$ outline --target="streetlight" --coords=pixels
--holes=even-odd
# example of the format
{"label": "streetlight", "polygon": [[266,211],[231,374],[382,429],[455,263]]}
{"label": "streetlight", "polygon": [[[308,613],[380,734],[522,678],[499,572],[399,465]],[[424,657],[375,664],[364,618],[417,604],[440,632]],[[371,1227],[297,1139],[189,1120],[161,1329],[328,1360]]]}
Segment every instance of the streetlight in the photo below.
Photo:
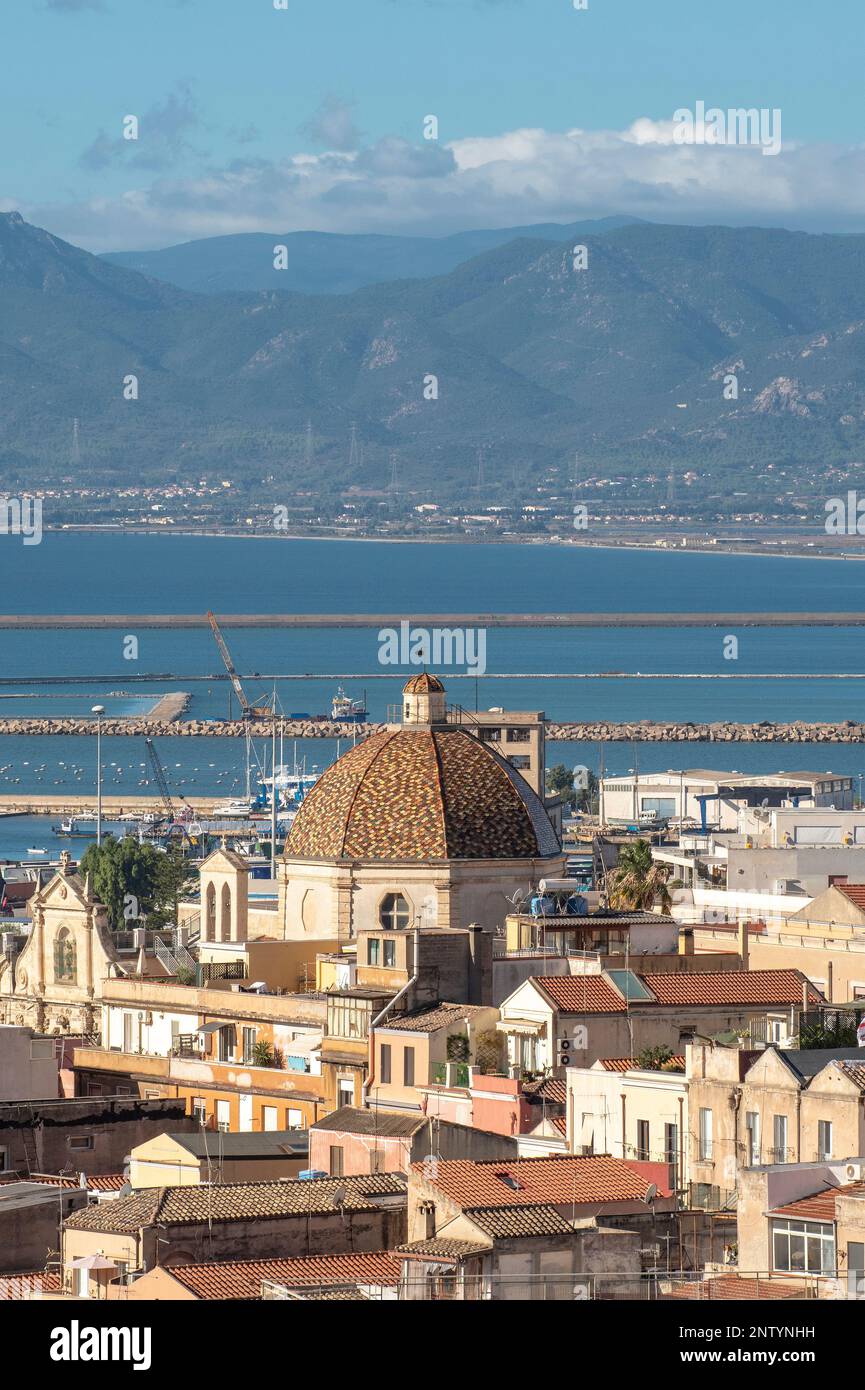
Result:
{"label": "streetlight", "polygon": [[98,704],[93,706],[91,712],[96,716],[97,722],[97,846],[101,846],[102,828],[102,774],[101,751],[101,717],[105,711],[105,706]]}

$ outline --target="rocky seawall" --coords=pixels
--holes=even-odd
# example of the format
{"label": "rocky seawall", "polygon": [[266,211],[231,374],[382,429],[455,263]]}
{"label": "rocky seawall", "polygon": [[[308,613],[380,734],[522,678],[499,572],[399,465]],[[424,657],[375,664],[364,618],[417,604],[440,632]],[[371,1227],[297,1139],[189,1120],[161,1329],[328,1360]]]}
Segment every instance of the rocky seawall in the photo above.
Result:
{"label": "rocky seawall", "polygon": [[[666,721],[547,723],[546,738],[557,741],[666,743],[670,742],[865,743],[865,723],[846,721],[811,723],[801,721],[778,723],[763,721],[756,723],[719,722],[697,723]],[[167,720],[150,717],[102,720],[102,735],[126,737],[199,737],[218,738],[243,737],[246,729],[243,720]],[[90,718],[0,718],[0,735],[23,736],[95,736],[97,723]],[[276,721],[276,733],[292,739],[320,738],[341,739],[362,738],[389,727],[382,723],[352,724],[329,721]],[[272,720],[262,719],[253,721],[254,733],[264,739],[272,736]]]}

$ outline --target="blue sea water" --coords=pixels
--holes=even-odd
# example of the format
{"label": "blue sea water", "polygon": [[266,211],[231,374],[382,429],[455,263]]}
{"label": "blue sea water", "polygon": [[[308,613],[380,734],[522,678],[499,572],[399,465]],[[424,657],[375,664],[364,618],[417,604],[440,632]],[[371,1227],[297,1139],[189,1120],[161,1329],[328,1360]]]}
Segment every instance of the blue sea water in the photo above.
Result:
{"label": "blue sea water", "polygon": [[[865,602],[865,566],[852,562],[502,544],[468,545],[68,533],[48,532],[39,546],[23,547],[15,537],[0,537],[0,610],[18,613],[326,612],[415,613],[474,611],[861,611]],[[865,631],[856,628],[738,630],[738,660],[725,660],[720,629],[490,629],[487,633],[487,676],[464,680],[464,671],[442,671],[450,700],[468,707],[542,708],[551,719],[861,719],[865,714]],[[96,701],[132,713],[170,689],[190,691],[190,716],[219,718],[228,712],[229,689],[210,631],[134,630],[81,630],[0,633],[0,697],[0,713],[82,713]],[[225,634],[249,695],[266,695],[275,682],[280,705],[287,712],[325,713],[341,680],[353,697],[366,693],[372,719],[382,719],[399,697],[405,673],[380,665],[376,630],[227,629]],[[739,771],[832,770],[856,775],[865,768],[862,746],[672,745],[640,745],[641,769],[707,766]],[[0,737],[0,802],[8,792],[87,793],[93,789],[95,746],[91,737],[30,738]],[[187,796],[238,793],[246,779],[242,740],[162,739],[159,745],[171,787]],[[120,736],[104,740],[105,790],[114,793],[152,791],[143,742]],[[548,746],[548,760],[597,765],[598,748],[569,743]],[[690,673],[691,680],[577,679],[582,672]],[[310,740],[296,748],[308,765],[326,766],[338,750],[330,740]],[[0,821],[0,857],[42,828]],[[605,750],[608,771],[633,767],[633,749],[620,743]],[[138,660],[125,660],[124,637],[138,636]],[[32,684],[46,675],[78,678],[66,686]],[[771,673],[799,673],[796,680],[760,679]],[[856,679],[815,680],[822,673],[851,674]]]}

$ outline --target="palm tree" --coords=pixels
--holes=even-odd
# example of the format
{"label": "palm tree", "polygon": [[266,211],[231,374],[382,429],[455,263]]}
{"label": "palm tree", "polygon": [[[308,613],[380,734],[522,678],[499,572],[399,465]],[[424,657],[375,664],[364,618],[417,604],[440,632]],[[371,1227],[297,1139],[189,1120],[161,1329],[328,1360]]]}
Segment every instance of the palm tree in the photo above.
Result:
{"label": "palm tree", "polygon": [[668,913],[673,903],[666,885],[671,872],[670,866],[658,864],[653,860],[649,844],[644,840],[638,840],[621,848],[616,867],[609,876],[609,894],[610,906],[617,909],[634,910],[650,910],[658,905],[662,912]]}

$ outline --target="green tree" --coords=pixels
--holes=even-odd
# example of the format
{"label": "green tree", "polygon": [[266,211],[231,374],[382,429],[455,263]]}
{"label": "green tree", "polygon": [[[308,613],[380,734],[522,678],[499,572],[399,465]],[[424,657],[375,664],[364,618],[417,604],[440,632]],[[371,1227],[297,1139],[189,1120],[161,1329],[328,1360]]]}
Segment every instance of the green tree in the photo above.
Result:
{"label": "green tree", "polygon": [[91,845],[82,857],[79,871],[82,875],[91,874],[94,896],[107,907],[111,927],[116,930],[143,924],[153,927],[175,920],[177,898],[186,879],[186,870],[178,853],[165,854],[129,835],[119,840],[109,834],[104,837],[101,846]]}
{"label": "green tree", "polygon": [[657,903],[664,912],[669,912],[672,902],[667,885],[671,870],[669,866],[658,864],[653,860],[649,844],[644,840],[637,840],[621,848],[616,867],[608,876],[610,905],[615,909],[636,910],[651,910]]}
{"label": "green tree", "polygon": [[563,796],[569,805],[574,803],[575,796],[572,771],[563,764],[558,764],[546,770],[545,778],[547,794],[552,797],[557,796]]}

